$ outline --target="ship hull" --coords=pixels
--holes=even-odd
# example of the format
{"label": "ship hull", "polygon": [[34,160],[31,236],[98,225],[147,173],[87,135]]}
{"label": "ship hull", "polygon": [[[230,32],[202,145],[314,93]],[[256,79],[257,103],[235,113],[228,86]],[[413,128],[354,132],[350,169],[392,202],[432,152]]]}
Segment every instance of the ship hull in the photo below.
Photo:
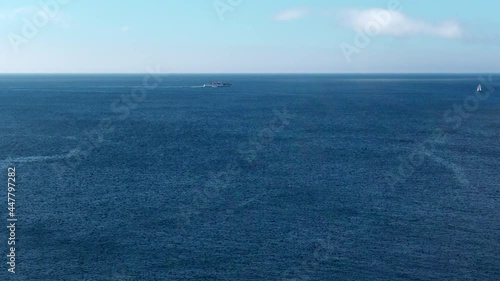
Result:
{"label": "ship hull", "polygon": [[204,84],[203,87],[216,88],[220,88],[231,87],[231,84]]}

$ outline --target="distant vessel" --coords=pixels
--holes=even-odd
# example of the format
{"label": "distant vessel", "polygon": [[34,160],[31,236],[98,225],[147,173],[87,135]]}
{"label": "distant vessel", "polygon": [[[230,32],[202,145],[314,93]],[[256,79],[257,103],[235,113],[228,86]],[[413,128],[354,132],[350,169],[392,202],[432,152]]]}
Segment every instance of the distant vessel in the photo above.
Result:
{"label": "distant vessel", "polygon": [[214,88],[225,87],[230,87],[233,85],[230,83],[225,83],[218,81],[214,81],[209,84],[204,84],[203,87],[210,87]]}
{"label": "distant vessel", "polygon": [[482,92],[482,87],[480,83],[477,87],[477,91],[476,89],[477,92]]}

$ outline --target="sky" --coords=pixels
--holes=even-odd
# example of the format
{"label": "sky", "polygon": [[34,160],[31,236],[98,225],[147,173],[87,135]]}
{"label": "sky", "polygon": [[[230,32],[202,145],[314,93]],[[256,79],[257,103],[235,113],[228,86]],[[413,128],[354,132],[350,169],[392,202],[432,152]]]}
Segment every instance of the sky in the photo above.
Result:
{"label": "sky", "polygon": [[497,15],[500,10],[500,2],[487,0],[439,0],[345,0],[166,0],[0,0],[0,73],[142,73],[153,67],[164,73],[433,73],[438,72],[455,73],[500,72],[500,19]]}

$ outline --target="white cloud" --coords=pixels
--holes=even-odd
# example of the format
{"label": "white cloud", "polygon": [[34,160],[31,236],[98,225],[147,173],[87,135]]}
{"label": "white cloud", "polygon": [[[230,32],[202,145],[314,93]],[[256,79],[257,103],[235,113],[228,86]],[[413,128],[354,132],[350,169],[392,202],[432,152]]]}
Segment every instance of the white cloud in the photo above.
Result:
{"label": "white cloud", "polygon": [[130,27],[128,26],[123,26],[121,29],[122,32],[126,33],[130,31]]}
{"label": "white cloud", "polygon": [[350,9],[344,11],[341,15],[341,20],[343,24],[351,28],[358,29],[364,31],[371,30],[380,35],[390,35],[400,37],[416,35],[426,35],[451,39],[462,39],[464,35],[464,31],[461,25],[455,21],[446,21],[436,24],[430,23],[423,20],[412,18],[398,11],[383,9],[366,9],[364,10]]}
{"label": "white cloud", "polygon": [[277,21],[287,21],[298,20],[310,14],[309,10],[304,8],[298,8],[296,9],[291,9],[283,11],[277,14],[272,18]]}

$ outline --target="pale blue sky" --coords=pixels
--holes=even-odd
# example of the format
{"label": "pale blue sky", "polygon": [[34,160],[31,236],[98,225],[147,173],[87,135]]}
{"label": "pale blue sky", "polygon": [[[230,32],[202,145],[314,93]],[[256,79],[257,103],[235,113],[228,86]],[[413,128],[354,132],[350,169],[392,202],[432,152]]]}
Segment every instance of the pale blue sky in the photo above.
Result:
{"label": "pale blue sky", "polygon": [[[372,15],[388,11],[390,0],[340,1],[322,0],[153,0],[149,1],[87,0],[61,0],[54,13],[47,23],[43,23],[43,11],[40,4],[58,0],[1,0],[0,5],[0,72],[5,73],[67,73],[145,72],[146,67],[159,67],[163,73],[194,73],[317,72],[500,72],[500,19],[497,15],[500,3],[488,0],[460,1],[445,0],[433,1],[399,0],[399,11],[390,11],[390,20],[386,22],[376,21],[380,28],[369,37],[369,42],[363,45],[355,44],[356,28],[363,29],[378,18]],[[42,20],[37,31],[26,34],[27,21],[36,25],[36,14]],[[345,46],[357,51],[346,57]],[[228,8],[225,12],[215,8],[214,4],[221,9]]]}

